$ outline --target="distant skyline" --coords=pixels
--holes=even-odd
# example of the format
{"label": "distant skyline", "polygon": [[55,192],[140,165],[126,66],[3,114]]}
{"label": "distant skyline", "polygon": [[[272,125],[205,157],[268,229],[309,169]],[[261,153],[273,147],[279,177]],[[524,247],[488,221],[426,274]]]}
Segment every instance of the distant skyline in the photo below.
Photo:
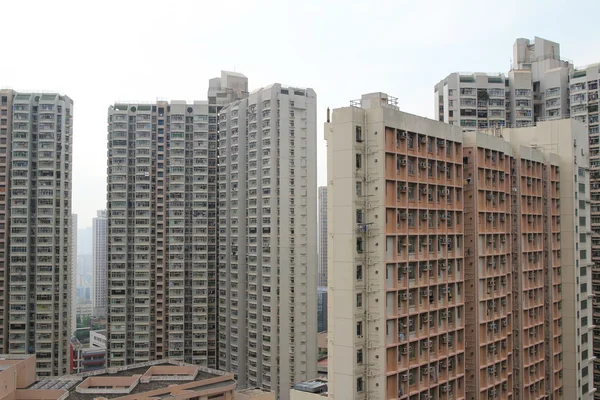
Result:
{"label": "distant skyline", "polygon": [[[523,2],[512,0],[486,5],[474,0],[449,2],[439,1],[418,2],[395,0],[370,2],[342,0],[293,2],[270,0],[232,0],[225,3],[182,0],[168,5],[154,1],[105,1],[92,8],[87,2],[68,1],[8,2],[2,5],[3,30],[8,33],[1,47],[6,60],[0,66],[0,86],[20,90],[58,91],[74,99],[73,213],[78,213],[80,228],[90,227],[97,210],[106,207],[106,120],[108,107],[116,101],[154,102],[157,97],[172,100],[205,100],[209,79],[220,75],[221,70],[234,70],[247,75],[252,90],[274,82],[314,88],[318,97],[318,185],[326,185],[326,150],[322,127],[327,107],[340,107],[364,93],[382,91],[398,97],[401,110],[433,118],[433,85],[452,72],[473,69],[483,72],[507,72],[510,68],[512,45],[516,38],[540,36],[561,44],[561,56],[580,66],[600,61],[600,26],[596,21],[600,11],[600,3],[593,0],[580,1],[576,5],[559,0]],[[33,52],[25,43],[36,43],[50,24],[65,33],[55,35],[51,46],[38,45]]]}

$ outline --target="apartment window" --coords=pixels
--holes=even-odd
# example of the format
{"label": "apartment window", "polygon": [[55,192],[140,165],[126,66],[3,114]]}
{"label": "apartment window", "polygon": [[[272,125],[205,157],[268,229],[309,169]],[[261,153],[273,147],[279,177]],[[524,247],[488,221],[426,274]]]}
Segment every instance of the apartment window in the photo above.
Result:
{"label": "apartment window", "polygon": [[359,209],[357,210],[356,211],[356,223],[358,224],[362,224],[363,222],[363,210]]}
{"label": "apartment window", "polygon": [[357,265],[356,268],[356,279],[358,280],[362,280],[363,278],[362,265]]}
{"label": "apartment window", "polygon": [[586,200],[579,200],[579,208],[583,210],[585,209],[586,202],[584,201]]}
{"label": "apartment window", "polygon": [[358,169],[362,168],[362,156],[360,154],[356,154],[356,169]]}
{"label": "apartment window", "polygon": [[584,283],[580,285],[580,290],[581,294],[583,294],[587,292],[587,283]]}
{"label": "apartment window", "polygon": [[361,349],[360,348],[357,352],[356,360],[357,364],[362,364],[363,362],[363,350]]}
{"label": "apartment window", "polygon": [[356,142],[361,142],[363,141],[362,134],[362,127],[358,126],[356,126],[356,132],[355,130],[356,136]]}
{"label": "apartment window", "polygon": [[[582,317],[581,320],[581,327],[586,327],[588,324],[588,317],[586,316],[587,317]],[[587,359],[587,355],[586,357],[582,357],[583,359]]]}
{"label": "apartment window", "polygon": [[414,147],[415,134],[411,132],[409,132],[407,136],[407,146],[409,149],[413,149]]}
{"label": "apartment window", "polygon": [[362,337],[363,333],[362,325],[362,321],[358,322],[357,321],[356,330],[357,337]]}
{"label": "apartment window", "polygon": [[358,253],[363,253],[364,251],[364,246],[363,239],[359,237],[358,239],[357,237],[356,245],[357,243],[356,248]]}
{"label": "apartment window", "polygon": [[581,226],[585,226],[586,224],[586,217],[582,216],[580,216],[579,219],[579,225]]}
{"label": "apartment window", "polygon": [[362,183],[360,182],[356,182],[356,195],[360,197],[362,196]]}
{"label": "apartment window", "polygon": [[585,193],[585,184],[583,183],[579,183],[579,192],[581,193]]}
{"label": "apartment window", "polygon": [[356,295],[356,307],[358,308],[362,308],[362,293],[361,295],[360,293]]}
{"label": "apartment window", "polygon": [[586,310],[587,308],[587,300],[583,300],[582,302],[581,300],[581,310]]}
{"label": "apartment window", "polygon": [[588,341],[588,333],[583,333],[585,334],[581,335],[581,342],[582,344],[586,344]]}
{"label": "apartment window", "polygon": [[363,387],[363,378],[361,377],[356,379],[356,386],[357,392],[363,392],[364,388]]}
{"label": "apartment window", "polygon": [[[582,392],[583,394],[587,394],[589,390],[589,384],[587,383],[585,384],[584,384],[582,388]],[[586,368],[587,370],[587,367]]]}

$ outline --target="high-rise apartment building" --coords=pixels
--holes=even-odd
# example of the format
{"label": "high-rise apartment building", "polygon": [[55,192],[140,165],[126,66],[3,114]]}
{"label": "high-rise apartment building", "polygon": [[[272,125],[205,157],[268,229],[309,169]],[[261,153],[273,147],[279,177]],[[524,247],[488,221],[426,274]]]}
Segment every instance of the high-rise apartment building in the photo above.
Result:
{"label": "high-rise apartment building", "polygon": [[461,128],[400,112],[395,98],[382,93],[367,94],[351,106],[333,110],[333,120],[325,125],[328,153],[328,230],[330,234],[328,286],[329,394],[336,398],[351,399],[424,399],[465,398],[465,322],[471,317],[465,311],[465,262],[462,135]]}
{"label": "high-rise apartment building", "polygon": [[274,84],[254,91],[245,99],[231,103],[219,114],[219,369],[235,372],[240,387],[256,386],[276,390],[280,399],[288,399],[293,384],[316,376],[317,243],[316,164],[316,93],[311,89],[302,89]]}
{"label": "high-rise apartment building", "polygon": [[92,315],[96,317],[102,317],[106,315],[107,300],[107,210],[98,210],[97,217],[93,219],[92,224],[92,284],[91,297],[93,310]]}
{"label": "high-rise apartment building", "polygon": [[[600,298],[600,237],[597,233],[600,233],[600,131],[598,107],[598,89],[600,82],[600,64],[594,64],[583,68],[571,70],[570,79],[570,105],[572,118],[585,123],[588,129],[590,152],[591,226],[594,234],[591,238],[592,244],[592,260],[595,265],[592,270],[592,288],[595,298]],[[595,357],[594,366],[594,381],[596,389],[600,388],[600,301],[594,300],[592,304],[593,308],[594,330],[593,344]],[[598,389],[595,394],[595,399],[600,399],[600,393]]]}
{"label": "high-rise apartment building", "polygon": [[71,264],[70,268],[71,278],[71,310],[70,335],[73,335],[75,331],[77,326],[76,319],[76,306],[77,302],[76,289],[76,283],[78,274],[77,267],[77,243],[78,223],[77,214],[71,214],[71,233],[72,233],[70,250],[71,254]]}
{"label": "high-rise apartment building", "polygon": [[318,237],[319,249],[318,272],[318,287],[327,287],[327,186],[322,186],[318,188]]}
{"label": "high-rise apartment building", "polygon": [[[523,335],[520,356],[514,356],[515,372],[521,362],[522,381],[515,380],[522,390],[531,389],[532,376],[537,383],[535,394],[543,381],[548,395],[561,395],[565,398],[586,400],[593,399],[595,391],[593,379],[593,355],[592,285],[591,220],[589,154],[588,134],[585,125],[573,119],[563,119],[539,123],[533,127],[503,130],[501,134],[517,148],[530,147],[542,152],[547,166],[542,171],[542,181],[535,175],[540,173],[534,162],[515,164],[515,174],[526,187],[521,186],[514,214],[519,212],[527,217],[512,219],[520,222],[522,234],[517,253],[517,260],[523,267],[523,271],[513,278],[513,284],[520,278],[520,285],[515,292],[513,304],[523,304],[520,320],[515,316],[514,336],[517,346],[519,335]],[[545,341],[537,340],[542,318],[540,313],[544,313]],[[541,186],[544,192],[541,198],[532,191]],[[542,365],[545,370],[545,382],[538,374]],[[545,292],[543,306],[539,298],[542,294],[542,284]],[[545,362],[540,362],[540,352],[545,353]],[[540,261],[545,265],[541,271],[538,266]]]}
{"label": "high-rise apartment building", "polygon": [[462,133],[460,128],[400,112],[393,98],[381,93],[365,95],[350,107],[334,110],[332,120],[324,126],[328,147],[329,228],[333,238],[329,251],[329,391],[335,398],[369,399],[464,399],[557,398],[564,396],[587,400],[592,392],[589,287],[589,184],[587,178],[588,149],[583,124],[569,120],[545,122],[529,128],[494,130],[489,133],[472,132]]}
{"label": "high-rise apartment building", "polygon": [[10,221],[9,309],[8,316],[9,352],[15,354],[37,354],[37,375],[42,376],[60,375],[68,373],[69,361],[68,355],[71,323],[71,278],[71,241],[73,237],[71,215],[72,161],[72,118],[73,102],[68,97],[50,93],[14,93],[12,112],[12,126],[8,127],[12,149],[10,171],[11,180]]}
{"label": "high-rise apartment building", "polygon": [[512,67],[508,74],[464,73],[452,73],[434,87],[435,119],[441,121],[461,126],[464,130],[474,130],[505,126],[521,127],[530,125],[539,120],[568,117],[569,113],[569,73],[573,67],[571,62],[560,58],[560,48],[558,43],[536,37],[533,42],[527,39],[517,39],[513,46],[513,58]]}
{"label": "high-rise apartment building", "polygon": [[8,286],[9,278],[9,243],[8,234],[10,231],[10,180],[12,125],[12,106],[15,92],[11,90],[6,90],[2,89],[0,92],[0,154],[3,154],[0,158],[0,219],[4,221],[4,225],[0,230],[0,249],[2,253],[0,256],[0,352],[7,354],[9,350],[8,345],[8,322],[9,300]]}
{"label": "high-rise apartment building", "polygon": [[217,195],[217,115],[224,104],[247,96],[247,78],[240,74],[223,71],[220,78],[212,79],[209,84],[208,101],[197,101],[187,104],[181,101],[159,102],[152,104],[114,104],[108,111],[108,200],[107,214],[108,244],[107,250],[108,268],[108,320],[107,333],[109,366],[117,366],[157,359],[168,358],[217,368],[217,266],[217,238],[218,234]]}

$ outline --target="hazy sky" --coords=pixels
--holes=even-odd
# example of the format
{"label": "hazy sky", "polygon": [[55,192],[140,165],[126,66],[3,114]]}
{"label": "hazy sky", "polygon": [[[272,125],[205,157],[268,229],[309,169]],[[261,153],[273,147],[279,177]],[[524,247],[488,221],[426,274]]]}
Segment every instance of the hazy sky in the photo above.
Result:
{"label": "hazy sky", "polygon": [[326,150],[322,129],[326,108],[344,106],[363,93],[381,91],[397,96],[402,110],[433,118],[433,85],[452,71],[507,72],[510,66],[513,42],[518,37],[532,38],[538,36],[560,42],[562,57],[574,60],[576,66],[600,61],[600,0],[560,1],[553,0],[459,1],[397,0],[393,1],[303,0],[147,1],[34,1],[0,0],[0,26],[2,30],[0,73],[0,86],[22,91],[32,90],[55,91],[66,94],[74,100],[74,169],[73,212],[79,214],[79,227],[90,226],[97,209],[105,208],[106,174],[106,114],[108,106],[116,101],[195,100],[205,100],[209,77],[220,76],[220,69],[241,71],[248,77],[251,90],[273,82],[314,88],[317,92],[319,112],[319,185],[326,185]]}

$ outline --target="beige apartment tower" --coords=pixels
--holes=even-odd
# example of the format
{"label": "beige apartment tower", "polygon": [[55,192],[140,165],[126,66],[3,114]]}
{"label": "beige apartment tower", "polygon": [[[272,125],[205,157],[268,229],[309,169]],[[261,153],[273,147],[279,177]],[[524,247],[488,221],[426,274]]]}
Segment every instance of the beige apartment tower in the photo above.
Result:
{"label": "beige apartment tower", "polygon": [[9,281],[9,243],[8,234],[10,231],[10,179],[12,124],[12,118],[13,100],[15,95],[15,91],[2,89],[0,92],[0,152],[2,155],[0,158],[0,218],[4,221],[4,225],[0,231],[0,247],[2,254],[0,257],[0,352],[5,354],[8,353],[8,327],[9,295],[8,287]]}
{"label": "beige apartment tower", "polygon": [[535,127],[462,133],[460,128],[400,112],[391,96],[374,92],[349,107],[334,110],[332,119],[324,126],[328,144],[329,290],[329,393],[336,399],[540,399],[569,397],[587,400],[593,388],[589,381],[591,373],[589,282],[589,186],[587,174],[587,144],[583,125],[571,120],[544,122]]}
{"label": "beige apartment tower", "polygon": [[335,399],[461,399],[465,398],[465,313],[464,260],[462,134],[460,128],[400,112],[394,98],[382,93],[372,93],[348,107],[334,110],[332,120],[325,125],[328,153],[328,206],[329,263],[328,286],[329,393]]}
{"label": "beige apartment tower", "polygon": [[219,369],[234,372],[240,387],[260,387],[275,391],[279,399],[288,400],[290,389],[295,383],[316,377],[317,351],[317,191],[316,172],[316,93],[311,89],[272,84],[254,91],[245,99],[231,103],[219,115],[219,329]]}
{"label": "beige apartment tower", "polygon": [[208,100],[189,103],[182,101],[159,101],[153,104],[116,103],[108,109],[108,182],[107,199],[108,259],[107,352],[109,366],[114,367],[164,358],[217,368],[217,239],[217,114],[225,103],[247,96],[247,78],[240,74],[223,71],[220,78],[210,79]]}
{"label": "beige apartment tower", "polygon": [[9,309],[8,316],[9,354],[36,354],[37,376],[65,375],[69,371],[68,348],[70,336],[72,306],[71,241],[73,235],[71,218],[72,158],[72,120],[73,102],[68,97],[53,93],[14,93],[12,115],[13,122],[9,133],[12,147],[10,171],[11,180],[10,221]]}

